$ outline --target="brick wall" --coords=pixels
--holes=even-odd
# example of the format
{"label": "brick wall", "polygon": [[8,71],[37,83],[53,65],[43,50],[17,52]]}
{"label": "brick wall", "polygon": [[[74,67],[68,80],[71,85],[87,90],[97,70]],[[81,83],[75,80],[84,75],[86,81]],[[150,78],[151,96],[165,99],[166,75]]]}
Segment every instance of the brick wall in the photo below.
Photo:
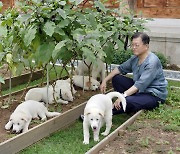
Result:
{"label": "brick wall", "polygon": [[3,10],[7,9],[8,7],[12,7],[14,4],[14,0],[0,0],[3,4]]}

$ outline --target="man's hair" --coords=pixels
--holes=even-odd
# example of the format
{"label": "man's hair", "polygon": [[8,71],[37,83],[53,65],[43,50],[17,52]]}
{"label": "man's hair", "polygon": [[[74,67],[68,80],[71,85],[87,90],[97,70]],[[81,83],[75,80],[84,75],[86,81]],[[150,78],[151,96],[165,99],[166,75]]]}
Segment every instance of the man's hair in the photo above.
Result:
{"label": "man's hair", "polygon": [[131,40],[141,37],[142,41],[144,45],[149,44],[150,40],[149,36],[145,33],[141,32],[136,32],[131,38]]}

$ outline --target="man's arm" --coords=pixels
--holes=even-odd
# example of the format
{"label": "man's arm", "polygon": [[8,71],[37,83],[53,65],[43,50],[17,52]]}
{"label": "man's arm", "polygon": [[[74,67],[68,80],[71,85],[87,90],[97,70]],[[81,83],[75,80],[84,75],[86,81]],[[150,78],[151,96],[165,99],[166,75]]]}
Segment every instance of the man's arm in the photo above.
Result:
{"label": "man's arm", "polygon": [[138,91],[138,87],[137,89],[133,84],[133,86],[129,88],[129,89],[124,92],[125,96],[128,96],[132,95]]}
{"label": "man's arm", "polygon": [[120,74],[120,70],[117,68],[115,68],[102,82],[100,86],[100,89],[102,93],[105,93],[106,89],[106,82],[112,79],[115,75]]}

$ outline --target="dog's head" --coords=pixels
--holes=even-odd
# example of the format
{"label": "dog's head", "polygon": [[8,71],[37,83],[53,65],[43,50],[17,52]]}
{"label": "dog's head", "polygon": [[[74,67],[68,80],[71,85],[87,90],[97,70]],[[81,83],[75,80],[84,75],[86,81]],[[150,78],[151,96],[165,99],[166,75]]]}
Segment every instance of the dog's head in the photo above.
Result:
{"label": "dog's head", "polygon": [[12,125],[12,131],[15,133],[20,133],[23,128],[24,128],[26,123],[27,123],[28,119],[28,118],[25,113],[21,112],[17,113],[13,113],[10,117],[10,120],[8,121],[11,121]]}
{"label": "dog's head", "polygon": [[62,99],[69,101],[73,101],[73,97],[71,92],[70,89],[61,89],[61,95]]}
{"label": "dog's head", "polygon": [[91,77],[91,82],[87,81],[89,82],[86,82],[86,86],[89,87],[90,87],[90,89],[95,91],[96,90],[99,88],[100,84],[98,81],[92,78]]}
{"label": "dog's head", "polygon": [[92,109],[84,113],[85,117],[86,115],[87,120],[89,123],[93,131],[97,131],[99,127],[100,129],[101,126],[103,121],[104,115],[104,113],[100,110],[96,109]]}

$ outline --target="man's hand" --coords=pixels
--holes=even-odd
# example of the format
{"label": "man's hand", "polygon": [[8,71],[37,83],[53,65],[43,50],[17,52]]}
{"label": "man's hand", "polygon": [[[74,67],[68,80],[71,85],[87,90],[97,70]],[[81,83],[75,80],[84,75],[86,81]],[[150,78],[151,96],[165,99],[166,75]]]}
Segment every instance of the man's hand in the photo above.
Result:
{"label": "man's hand", "polygon": [[115,109],[116,107],[116,110],[120,110],[121,108],[120,104],[121,100],[119,99],[117,99],[113,105]]}
{"label": "man's hand", "polygon": [[105,93],[106,91],[106,81],[103,81],[100,86],[100,89],[102,93]]}

